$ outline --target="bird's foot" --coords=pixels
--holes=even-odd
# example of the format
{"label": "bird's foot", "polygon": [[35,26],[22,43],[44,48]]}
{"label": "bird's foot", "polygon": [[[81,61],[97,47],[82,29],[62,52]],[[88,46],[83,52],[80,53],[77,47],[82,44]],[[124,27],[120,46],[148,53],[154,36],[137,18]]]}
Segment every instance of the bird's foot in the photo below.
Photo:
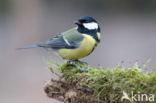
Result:
{"label": "bird's foot", "polygon": [[88,63],[83,61],[77,60],[72,60],[72,61],[82,64],[88,65]]}
{"label": "bird's foot", "polygon": [[71,60],[67,62],[68,65],[73,66],[80,70],[81,71],[88,71],[89,69],[88,64],[85,62],[84,62],[77,60]]}
{"label": "bird's foot", "polygon": [[89,63],[78,60],[70,60],[66,62],[69,64],[76,64],[85,65],[89,65],[87,64]]}

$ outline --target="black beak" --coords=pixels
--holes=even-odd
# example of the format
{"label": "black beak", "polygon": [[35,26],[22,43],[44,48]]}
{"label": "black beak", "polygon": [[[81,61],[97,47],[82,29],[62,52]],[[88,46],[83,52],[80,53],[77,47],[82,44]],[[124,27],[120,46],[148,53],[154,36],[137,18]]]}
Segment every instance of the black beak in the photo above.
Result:
{"label": "black beak", "polygon": [[73,22],[77,25],[81,25],[82,24],[78,21]]}

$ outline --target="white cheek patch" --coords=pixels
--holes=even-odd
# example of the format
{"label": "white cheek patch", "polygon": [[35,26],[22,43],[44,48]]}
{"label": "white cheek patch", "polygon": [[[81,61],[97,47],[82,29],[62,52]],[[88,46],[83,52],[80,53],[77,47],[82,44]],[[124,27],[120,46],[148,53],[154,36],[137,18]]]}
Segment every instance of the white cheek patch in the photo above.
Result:
{"label": "white cheek patch", "polygon": [[90,22],[92,23],[83,23],[83,26],[86,28],[91,30],[92,29],[98,29],[98,24],[94,22]]}

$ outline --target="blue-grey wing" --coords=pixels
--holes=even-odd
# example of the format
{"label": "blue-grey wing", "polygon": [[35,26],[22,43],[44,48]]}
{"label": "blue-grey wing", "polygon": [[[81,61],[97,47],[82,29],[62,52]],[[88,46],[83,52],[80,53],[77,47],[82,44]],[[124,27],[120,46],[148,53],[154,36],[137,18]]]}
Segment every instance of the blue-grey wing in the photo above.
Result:
{"label": "blue-grey wing", "polygon": [[50,48],[56,49],[65,48],[74,48],[78,47],[83,39],[83,35],[82,37],[81,33],[78,32],[76,28],[73,28],[69,30],[65,32],[64,32],[57,36],[49,40],[43,44],[38,45],[41,47]]}

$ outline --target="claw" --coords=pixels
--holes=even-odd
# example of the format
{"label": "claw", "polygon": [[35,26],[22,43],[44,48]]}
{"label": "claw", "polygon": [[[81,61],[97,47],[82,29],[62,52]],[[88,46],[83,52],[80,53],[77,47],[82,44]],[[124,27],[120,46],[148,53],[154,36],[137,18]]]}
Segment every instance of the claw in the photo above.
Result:
{"label": "claw", "polygon": [[88,71],[90,69],[88,68],[82,68],[79,66],[77,66],[75,67],[81,71]]}
{"label": "claw", "polygon": [[78,62],[79,63],[88,65],[88,63],[83,61],[77,60],[73,60],[71,61]]}
{"label": "claw", "polygon": [[[88,71],[89,70],[88,65],[86,62],[84,62],[77,60],[69,60],[71,61],[67,61],[68,65],[74,66],[75,67],[81,71]],[[82,67],[76,64],[78,64],[79,63],[83,65],[86,65],[86,67]]]}

